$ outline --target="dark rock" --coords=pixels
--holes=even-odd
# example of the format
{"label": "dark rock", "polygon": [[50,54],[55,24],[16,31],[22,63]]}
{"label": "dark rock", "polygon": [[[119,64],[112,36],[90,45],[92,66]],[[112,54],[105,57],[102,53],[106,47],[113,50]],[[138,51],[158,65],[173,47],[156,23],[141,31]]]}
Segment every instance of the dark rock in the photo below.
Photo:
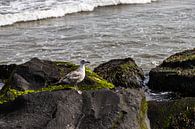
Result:
{"label": "dark rock", "polygon": [[144,95],[143,91],[134,89],[119,89],[118,87],[117,91],[113,91],[106,89],[97,90],[91,91],[83,91],[82,96],[73,90],[69,90],[48,92],[43,92],[30,94],[19,97],[12,102],[6,103],[0,105],[0,129],[18,129],[16,128],[25,129],[88,129],[147,129],[146,120],[145,122],[147,106]]}
{"label": "dark rock", "polygon": [[59,80],[60,78],[60,71],[56,64],[50,61],[41,60],[37,58],[34,58],[29,61],[23,64],[17,66],[14,72],[13,73],[10,84],[11,86],[11,88],[19,90],[27,90],[31,89],[34,90],[42,88],[47,86]]}
{"label": "dark rock", "polygon": [[94,70],[97,74],[101,76],[108,81],[112,83],[116,86],[124,87],[137,88],[142,86],[143,80],[144,78],[144,74],[141,68],[138,67],[135,62],[132,58],[128,58],[124,59],[114,59],[100,65],[96,68]]}
{"label": "dark rock", "polygon": [[167,101],[161,102],[152,101],[148,103],[148,116],[150,120],[151,129],[195,129],[195,98],[183,98],[183,99],[171,101]]}
{"label": "dark rock", "polygon": [[177,67],[186,68],[194,68],[195,64],[195,47],[194,49],[188,50],[182,51],[184,52],[177,53],[171,56],[165,60],[163,62],[160,66],[162,67],[179,68]]}
{"label": "dark rock", "polygon": [[101,77],[99,76],[88,68],[86,68],[86,76],[84,80],[75,87],[74,85],[61,83],[57,83],[58,81],[68,73],[78,68],[78,66],[68,62],[53,62],[44,60],[40,60],[36,58],[34,58],[28,62],[17,66],[10,76],[12,76],[7,81],[7,82],[0,92],[0,104],[11,101],[18,97],[19,96],[30,93],[45,91],[52,91],[66,89],[73,89],[77,88],[77,90],[95,90],[104,88],[113,89],[115,86],[111,83],[108,82]]}
{"label": "dark rock", "polygon": [[[133,89],[118,87],[113,90],[109,90],[115,87],[113,84],[109,83],[87,68],[86,69],[86,78],[78,85],[78,89],[82,90],[82,95],[78,94],[76,91],[68,89],[69,90],[61,90],[59,89],[72,88],[76,87],[69,85],[56,85],[55,83],[62,77],[71,71],[77,68],[77,66],[66,62],[54,62],[41,60],[34,58],[26,63],[17,66],[12,73],[9,82],[6,86],[8,87],[6,91],[0,94],[0,129],[18,129],[16,128],[25,129],[69,129],[148,129],[146,113],[147,113],[147,103],[145,99],[144,93],[140,88]],[[138,74],[137,64],[130,64],[135,61],[126,58],[126,65],[122,60],[120,67],[127,72],[131,71],[131,74],[124,73],[124,76]],[[9,85],[9,84],[11,84],[11,89]],[[141,79],[142,75],[139,76]],[[138,84],[135,82],[137,87]]]}
{"label": "dark rock", "polygon": [[6,87],[5,84],[7,84],[7,80],[9,80],[14,70],[17,66],[16,64],[11,64],[9,65],[0,65],[0,74],[1,72],[0,77],[0,81],[1,85],[0,90],[0,94],[8,89],[10,87]]}
{"label": "dark rock", "polygon": [[[66,85],[64,84],[57,84],[58,81],[67,74],[72,71],[78,68],[78,66],[74,64],[67,62],[54,62],[45,60],[41,60],[37,58],[34,58],[29,61],[23,64],[19,65],[17,65],[10,75],[9,79],[7,79],[7,83],[6,84],[3,88],[5,92],[3,92],[3,94],[9,90],[9,88],[14,89],[18,91],[35,90],[40,90],[40,89],[52,86],[61,85]],[[114,88],[114,85],[108,82],[93,72],[88,68],[86,68],[86,76],[84,80],[80,83],[78,85],[81,90],[84,89],[84,90],[89,89],[110,88]],[[1,100],[1,95],[0,97],[0,102]]]}
{"label": "dark rock", "polygon": [[183,96],[195,96],[195,49],[191,49],[193,50],[189,50],[179,53],[177,53],[164,60],[162,64],[151,70],[149,74],[150,77],[149,82],[148,84],[150,89],[158,91],[171,91],[179,93]]}
{"label": "dark rock", "polygon": [[12,65],[0,65],[0,71],[1,75],[0,73],[0,79],[4,80],[9,79],[9,78],[13,71],[16,67],[18,65],[14,64],[10,64]]}

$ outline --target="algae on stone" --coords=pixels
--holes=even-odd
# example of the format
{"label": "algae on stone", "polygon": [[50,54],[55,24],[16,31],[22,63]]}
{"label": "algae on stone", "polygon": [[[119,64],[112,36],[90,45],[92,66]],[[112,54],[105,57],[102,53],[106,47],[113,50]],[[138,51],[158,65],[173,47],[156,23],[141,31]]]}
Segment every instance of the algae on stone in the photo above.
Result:
{"label": "algae on stone", "polygon": [[151,128],[154,129],[195,129],[192,127],[195,127],[195,99],[193,98],[183,98],[179,100],[170,101],[166,102],[159,102],[153,101],[149,102],[149,107],[148,114],[151,124]]}
{"label": "algae on stone", "polygon": [[[78,85],[78,89],[81,90],[92,90],[104,88],[108,88],[110,89],[114,88],[114,85],[111,83],[110,83],[95,73],[90,69],[87,66],[85,72],[86,72],[86,76],[84,80],[79,84]],[[66,74],[64,73],[63,72],[63,67],[66,66],[64,67],[71,69],[68,72],[72,71],[78,68],[80,66],[71,63],[69,62],[56,62],[57,65],[61,67],[62,74]],[[90,82],[89,84],[87,83]]]}
{"label": "algae on stone", "polygon": [[[78,87],[76,87],[73,85],[65,85],[61,84],[59,85],[53,84],[49,85],[46,87],[41,88],[36,90],[32,90],[18,91],[17,89],[9,88],[8,84],[6,87],[8,87],[6,91],[0,93],[0,104],[10,101],[14,100],[16,97],[27,94],[32,93],[38,92],[51,91],[61,90],[65,89],[82,90],[94,90],[98,89],[107,88],[111,89],[114,88],[114,85],[108,82],[88,68],[86,68],[86,79],[80,84],[78,84]],[[78,66],[73,64],[69,62],[55,62],[58,67],[59,67],[61,72],[61,76],[64,76],[66,73],[76,69]],[[88,85],[88,81],[90,81],[90,82]],[[65,69],[66,67],[66,71]]]}
{"label": "algae on stone", "polygon": [[170,67],[174,68],[178,67],[185,68],[193,68],[195,65],[195,47],[194,49],[188,50],[182,51],[184,52],[177,53],[173,55],[172,55],[165,60],[163,62],[160,66],[163,67]]}
{"label": "algae on stone", "polygon": [[176,53],[176,54],[169,57],[165,62],[181,62],[191,60],[195,60],[195,48],[191,50],[187,50],[181,53]]}
{"label": "algae on stone", "polygon": [[155,68],[152,69],[149,74],[150,78],[148,84],[149,88],[156,91],[161,91],[161,92],[165,91],[169,91],[176,92],[183,96],[187,96],[190,97],[195,96],[195,48],[191,50],[182,51],[184,52],[177,53],[171,56],[164,60],[162,64],[161,64]]}
{"label": "algae on stone", "polygon": [[144,74],[141,68],[140,69],[132,58],[126,58],[124,59],[114,59],[102,64],[101,64],[93,70],[97,73],[97,74],[101,76],[108,81],[112,83],[117,87],[122,87],[135,88],[139,88],[142,86],[144,77]]}
{"label": "algae on stone", "polygon": [[141,102],[140,111],[139,117],[138,120],[140,124],[140,129],[148,129],[146,121],[147,122],[146,120],[147,116],[148,105],[146,99],[147,98],[143,98]]}

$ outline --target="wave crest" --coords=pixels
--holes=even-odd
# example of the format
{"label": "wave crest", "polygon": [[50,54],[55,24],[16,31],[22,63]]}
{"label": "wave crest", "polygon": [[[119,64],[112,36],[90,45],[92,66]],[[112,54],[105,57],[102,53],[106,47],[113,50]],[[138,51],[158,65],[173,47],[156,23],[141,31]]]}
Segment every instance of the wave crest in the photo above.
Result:
{"label": "wave crest", "polygon": [[61,17],[67,14],[79,12],[84,11],[93,11],[95,7],[102,6],[106,6],[122,4],[140,4],[149,3],[157,0],[76,0],[78,1],[72,0],[63,0],[65,1],[59,0],[47,0],[43,1],[35,0],[16,0],[16,1],[5,4],[0,4],[0,10],[4,10],[0,12],[0,26],[10,25],[15,23],[17,22],[30,21],[43,19],[55,17]]}

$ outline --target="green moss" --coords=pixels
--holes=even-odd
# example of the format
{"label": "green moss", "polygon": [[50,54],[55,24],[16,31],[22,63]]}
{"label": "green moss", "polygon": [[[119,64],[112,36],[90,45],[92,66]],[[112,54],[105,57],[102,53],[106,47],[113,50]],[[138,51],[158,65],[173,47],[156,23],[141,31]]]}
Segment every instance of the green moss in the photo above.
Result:
{"label": "green moss", "polygon": [[165,62],[177,62],[190,61],[195,60],[195,48],[191,50],[187,50],[180,53],[176,53],[176,54],[171,56],[167,59],[166,60]]}
{"label": "green moss", "polygon": [[60,72],[61,76],[64,76],[65,72],[64,74],[64,67],[69,68],[71,71],[76,69],[77,67],[78,69],[78,66],[72,63],[68,62],[58,61],[53,62],[59,67]]}
{"label": "green moss", "polygon": [[[71,71],[76,69],[80,66],[78,65],[76,65],[70,62],[56,61],[54,63],[61,68],[65,67],[70,69]],[[62,70],[63,70],[63,69],[62,68]]]}
{"label": "green moss", "polygon": [[53,62],[57,65],[68,65],[73,66],[74,64],[69,62],[63,61],[55,61]]}
{"label": "green moss", "polygon": [[146,120],[146,116],[148,108],[148,106],[147,102],[145,98],[143,98],[141,102],[141,107],[139,113],[140,111],[139,118],[140,129],[149,129],[147,127]]}
{"label": "green moss", "polygon": [[[89,78],[95,82],[96,82],[96,83],[95,87],[94,85],[95,89],[105,88],[107,88],[111,89],[115,87],[112,83],[110,83],[95,73],[93,72],[88,68],[86,68],[86,74]],[[92,89],[94,89],[93,87]]]}
{"label": "green moss", "polygon": [[187,55],[189,54],[185,54],[183,55],[174,55],[170,57],[165,61],[168,62],[176,62],[180,61],[178,62],[186,61],[190,61],[191,59],[191,61],[194,60],[195,60],[195,55],[189,55],[191,54]]}
{"label": "green moss", "polygon": [[149,114],[153,116],[150,119],[151,123],[151,127],[154,129],[192,129],[195,123],[194,120],[195,120],[194,116],[195,110],[195,100],[192,96],[192,98],[184,98],[177,100],[166,102],[150,102],[150,111],[154,114]]}
{"label": "green moss", "polygon": [[6,102],[11,100],[11,98],[6,96],[6,94],[1,94],[0,97],[0,104],[2,104]]}
{"label": "green moss", "polygon": [[[195,104],[193,98],[191,103],[190,99],[189,97],[189,101],[187,97],[187,99],[185,99],[184,98],[181,102],[177,101],[174,103],[173,103],[172,107],[167,110],[168,112],[169,110],[169,114],[165,124],[164,125],[163,129],[167,129],[172,128],[176,129],[177,128],[186,128],[184,129],[192,128],[194,126],[195,122],[194,123],[195,117],[194,119],[195,108]],[[183,101],[185,100],[185,102]]]}
{"label": "green moss", "polygon": [[159,65],[162,67],[166,67],[177,68],[177,67],[185,69],[187,68],[188,70],[188,68],[193,69],[195,68],[194,63],[195,65],[195,49],[191,49],[193,50],[188,50],[178,53],[175,54],[171,56],[164,60],[162,64]]}
{"label": "green moss", "polygon": [[19,96],[27,94],[40,92],[49,91],[54,91],[59,90],[66,89],[70,88],[75,89],[73,86],[67,85],[60,85],[56,86],[51,86],[44,88],[42,88],[38,90],[30,90],[20,91],[13,89],[9,88],[7,92],[3,94],[0,95],[0,104],[2,104],[6,102],[12,101],[13,100]]}
{"label": "green moss", "polygon": [[[81,90],[94,90],[98,89],[107,88],[111,89],[115,87],[113,84],[108,82],[104,79],[95,73],[90,69],[86,67],[86,74],[88,78],[95,82],[95,85],[90,86],[92,85],[79,86],[78,89]],[[65,66],[66,68],[70,68],[71,71],[76,69],[80,66],[71,63],[69,62],[64,62],[56,61],[58,62],[54,62],[59,66],[63,66],[63,67]]]}
{"label": "green moss", "polygon": [[128,63],[124,64],[121,64],[120,66],[122,70],[127,71],[136,67],[136,64],[132,63],[128,64],[130,63],[126,64]]}
{"label": "green moss", "polygon": [[[1,93],[0,96],[0,104],[2,104],[9,101],[13,100],[17,97],[23,95],[31,93],[41,92],[48,91],[53,91],[66,89],[83,90],[96,90],[104,88],[108,88],[110,89],[114,88],[114,86],[113,84],[108,82],[99,76],[91,70],[88,68],[86,68],[86,74],[89,79],[95,83],[92,85],[83,85],[75,87],[74,85],[51,85],[45,88],[42,88],[37,90],[33,90],[17,91],[18,90],[8,88],[5,93]],[[55,62],[59,67],[62,73],[60,74],[64,75],[63,68],[64,67],[69,68],[71,71],[77,68],[78,68],[78,66],[68,62]],[[9,87],[8,85],[7,87]]]}

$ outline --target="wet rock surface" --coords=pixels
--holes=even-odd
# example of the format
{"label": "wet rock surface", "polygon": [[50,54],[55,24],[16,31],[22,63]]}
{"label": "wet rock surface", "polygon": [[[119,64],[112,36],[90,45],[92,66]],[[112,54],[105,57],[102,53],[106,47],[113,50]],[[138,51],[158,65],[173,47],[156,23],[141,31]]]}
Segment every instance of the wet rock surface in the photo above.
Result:
{"label": "wet rock surface", "polygon": [[[2,65],[0,70],[6,72],[5,76],[1,75],[0,79],[8,82],[5,86],[7,90],[4,92],[0,93],[0,129],[63,129],[61,128],[68,129],[148,129],[149,125],[147,122],[147,105],[149,105],[148,113],[151,125],[151,129],[193,129],[195,126],[195,115],[194,117],[195,102],[194,98],[183,98],[176,100],[163,101],[159,102],[155,101],[146,102],[144,91],[140,89],[142,86],[144,75],[143,71],[136,65],[134,60],[130,58],[122,59],[115,59],[100,65],[94,70],[97,74],[86,68],[86,76],[83,82],[79,83],[78,88],[83,91],[81,95],[75,90],[74,86],[68,86],[68,89],[65,84],[60,84],[60,88],[56,85],[54,85],[59,79],[78,67],[78,66],[65,62],[52,62],[33,58],[32,60],[20,65]],[[169,57],[159,66],[151,70],[149,85],[151,89],[158,91],[171,91],[182,94],[184,96],[194,96],[194,49],[182,52]],[[1,100],[7,97],[4,102]],[[41,88],[46,88],[42,92]],[[107,79],[111,83],[106,82]],[[114,83],[116,88],[112,83]]]}
{"label": "wet rock surface", "polygon": [[195,99],[194,97],[192,98],[184,98],[176,100],[159,102],[155,101],[150,101],[148,104],[148,116],[150,120],[151,129],[195,129]]}
{"label": "wet rock surface", "polygon": [[0,79],[5,80],[9,78],[13,71],[16,67],[18,65],[14,64],[10,64],[12,65],[0,65],[0,71],[1,75],[0,73]]}
{"label": "wet rock surface", "polygon": [[[38,90],[42,88],[45,88],[51,85],[61,85],[57,83],[57,82],[67,74],[72,71],[78,68],[78,65],[73,64],[68,62],[54,62],[45,60],[41,60],[37,58],[34,58],[29,61],[23,64],[19,65],[14,64],[10,65],[1,65],[0,67],[0,71],[6,71],[5,75],[1,75],[0,79],[5,80],[6,80],[6,86],[2,89],[5,90],[9,88],[14,89],[15,89],[19,91],[34,90]],[[89,69],[87,69],[86,72],[86,76],[84,80],[80,83],[77,85],[86,86],[97,86],[102,87],[109,85],[108,88],[113,87],[104,80]]]}
{"label": "wet rock surface", "polygon": [[83,91],[82,95],[78,94],[76,90],[65,90],[49,92],[43,92],[30,94],[18,97],[17,99],[12,102],[0,105],[0,129],[14,129],[18,128],[25,129],[82,129],[107,129],[111,128],[124,129],[146,129],[145,116],[146,114],[145,99],[143,91],[139,90],[127,89],[121,89],[121,88],[116,91],[112,91],[107,89],[103,89],[94,91]]}
{"label": "wet rock surface", "polygon": [[195,129],[195,97],[194,99],[195,93],[195,49],[190,49],[192,50],[187,50],[173,55],[164,60],[160,65],[150,71],[149,75],[150,77],[148,85],[151,90],[158,92],[162,92],[166,91],[171,92],[176,95],[177,100],[157,101],[152,101],[148,102],[148,116],[150,120],[151,129]]}
{"label": "wet rock surface", "polygon": [[56,82],[60,77],[60,71],[56,64],[50,61],[41,60],[37,58],[34,58],[29,61],[23,64],[17,66],[13,72],[10,82],[11,88],[13,88],[19,90],[34,90],[45,87],[50,84]]}
{"label": "wet rock surface", "polygon": [[150,77],[149,82],[148,84],[150,89],[157,91],[169,91],[176,92],[182,95],[183,96],[195,96],[195,49],[191,49],[193,50],[188,50],[178,53],[175,54],[164,60],[162,64],[151,70],[149,74]]}
{"label": "wet rock surface", "polygon": [[17,66],[10,72],[10,76],[5,79],[7,82],[4,89],[0,94],[0,129],[56,129],[113,129],[148,129],[147,116],[147,104],[143,90],[139,88],[133,89],[121,87],[116,87],[99,76],[87,68],[86,71],[86,78],[78,85],[78,89],[83,91],[81,95],[76,91],[74,86],[64,84],[52,85],[57,81],[71,71],[77,68],[77,66],[66,62],[54,62],[42,60],[35,58],[23,64]]}
{"label": "wet rock surface", "polygon": [[132,58],[126,58],[124,59],[114,59],[107,62],[99,65],[99,66],[94,69],[94,72],[101,76],[108,81],[112,83],[116,86],[124,87],[135,88],[139,88],[142,86],[144,77],[144,74],[141,68],[140,69]]}

